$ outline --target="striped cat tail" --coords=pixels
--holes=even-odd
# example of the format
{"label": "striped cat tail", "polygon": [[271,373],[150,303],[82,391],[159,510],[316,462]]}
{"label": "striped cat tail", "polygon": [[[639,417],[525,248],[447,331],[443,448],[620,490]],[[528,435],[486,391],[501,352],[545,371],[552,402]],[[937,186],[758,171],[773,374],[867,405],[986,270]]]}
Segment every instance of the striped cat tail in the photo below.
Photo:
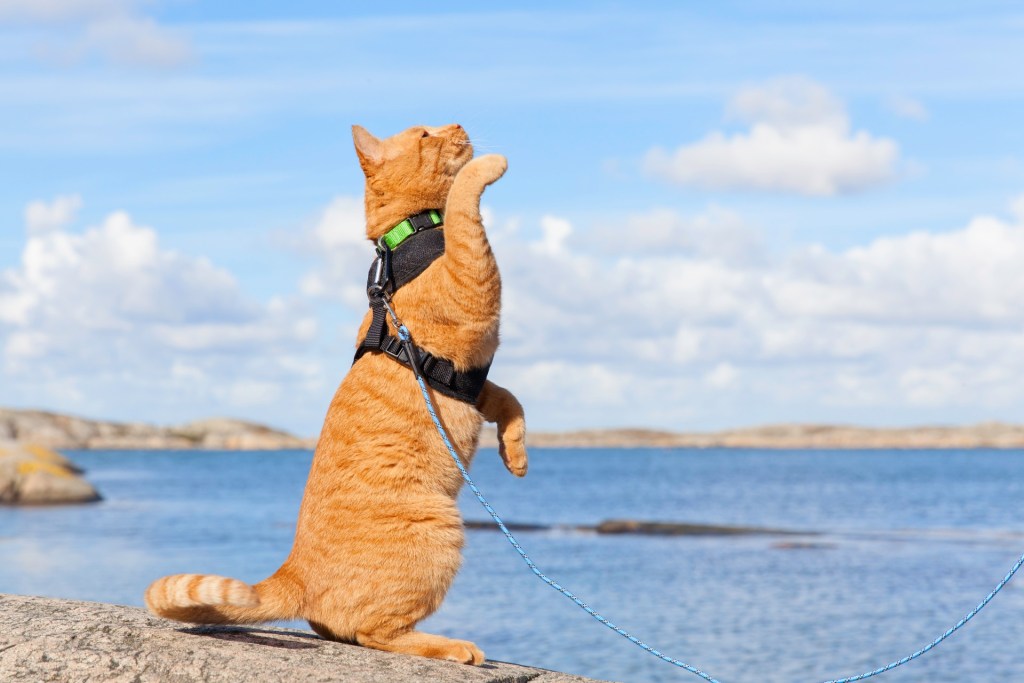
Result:
{"label": "striped cat tail", "polygon": [[273,620],[298,618],[299,593],[293,583],[283,578],[279,572],[254,586],[235,579],[213,575],[181,574],[164,577],[153,582],[145,592],[145,603],[150,611],[159,616],[184,622],[210,624],[245,623],[259,623]]}

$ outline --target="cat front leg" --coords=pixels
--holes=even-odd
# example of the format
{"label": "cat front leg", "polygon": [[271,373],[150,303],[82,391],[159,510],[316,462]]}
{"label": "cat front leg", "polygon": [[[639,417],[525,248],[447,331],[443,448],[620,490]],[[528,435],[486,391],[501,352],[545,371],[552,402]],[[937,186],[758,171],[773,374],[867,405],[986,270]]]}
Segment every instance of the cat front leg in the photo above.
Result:
{"label": "cat front leg", "polygon": [[505,156],[498,154],[489,154],[472,159],[457,173],[448,197],[448,211],[467,212],[473,220],[479,220],[479,200],[485,188],[502,177],[506,171],[508,163]]}
{"label": "cat front leg", "polygon": [[508,471],[519,478],[525,476],[528,466],[525,438],[526,431],[524,411],[521,404],[511,392],[488,380],[485,384],[477,403],[477,408],[487,421],[496,423],[500,455]]}
{"label": "cat front leg", "polygon": [[485,188],[503,176],[507,168],[507,160],[503,155],[489,154],[473,159],[457,173],[448,195],[445,209],[444,228],[446,240],[446,257],[460,268],[472,268],[472,264],[482,258],[489,262],[490,249],[485,236],[480,213],[480,200]]}

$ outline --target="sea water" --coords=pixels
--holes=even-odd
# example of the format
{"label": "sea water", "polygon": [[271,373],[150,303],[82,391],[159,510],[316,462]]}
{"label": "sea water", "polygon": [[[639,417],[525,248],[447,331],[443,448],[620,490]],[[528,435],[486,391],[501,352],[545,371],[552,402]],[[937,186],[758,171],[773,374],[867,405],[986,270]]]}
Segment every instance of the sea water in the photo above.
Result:
{"label": "sea water", "polygon": [[[472,470],[479,486],[506,520],[556,525],[553,530],[521,533],[520,541],[542,569],[616,623],[670,655],[705,669],[724,683],[813,682],[858,673],[899,658],[926,644],[962,617],[999,581],[1024,549],[1021,502],[1024,491],[1024,451],[850,451],[531,449],[529,475],[520,481],[505,472],[494,449],[482,449]],[[272,573],[288,553],[311,454],[304,452],[70,452],[106,500],[82,507],[0,508],[0,591],[140,605],[145,586],[155,577],[180,572],[216,573],[254,582]],[[652,657],[599,624],[531,574],[500,533],[468,531],[464,566],[440,611],[422,625],[424,629],[477,642],[493,658],[619,681],[697,681],[696,677]],[[1024,579],[1021,575],[970,624],[925,657],[882,678],[893,683],[1024,681]],[[806,536],[649,537],[597,535],[564,527],[595,524],[609,517],[769,527],[806,532]],[[467,520],[488,518],[468,491],[460,502]]]}

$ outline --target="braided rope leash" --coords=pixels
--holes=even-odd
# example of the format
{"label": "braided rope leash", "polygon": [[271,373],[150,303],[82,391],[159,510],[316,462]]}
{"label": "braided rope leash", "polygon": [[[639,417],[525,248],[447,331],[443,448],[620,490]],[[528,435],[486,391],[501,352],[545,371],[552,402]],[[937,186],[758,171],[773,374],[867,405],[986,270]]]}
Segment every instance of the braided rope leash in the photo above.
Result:
{"label": "braided rope leash", "polygon": [[[401,340],[405,345],[416,380],[422,393],[427,410],[436,429],[467,485],[515,550],[534,574],[545,583],[569,599],[600,623],[649,653],[668,663],[685,670],[711,683],[721,683],[715,678],[696,667],[662,653],[613,623],[589,606],[574,594],[544,574],[530,558],[472,480],[465,465],[457,453],[439,419],[419,367],[417,352],[408,329],[398,318],[391,306],[386,302],[386,306]],[[974,609],[947,631],[927,645],[914,653],[877,669],[854,676],[828,680],[823,683],[852,683],[876,676],[901,666],[925,654],[965,625],[995,597],[1024,564],[1023,554],[1003,579]]]}

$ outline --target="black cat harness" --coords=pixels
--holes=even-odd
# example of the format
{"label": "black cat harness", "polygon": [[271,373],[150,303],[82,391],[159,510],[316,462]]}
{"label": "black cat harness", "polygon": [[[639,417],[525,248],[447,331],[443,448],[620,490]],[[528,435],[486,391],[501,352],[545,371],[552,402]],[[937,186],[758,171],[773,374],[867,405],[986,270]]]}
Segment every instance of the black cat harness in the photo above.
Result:
{"label": "black cat harness", "polygon": [[[440,210],[428,210],[405,219],[377,240],[377,255],[368,272],[367,293],[372,319],[368,332],[357,348],[353,364],[368,352],[385,354],[412,369],[405,342],[388,333],[387,324],[389,301],[396,291],[426,270],[445,250],[444,232],[440,228],[443,224],[443,215]],[[452,362],[409,345],[417,357],[419,367],[426,382],[435,390],[450,397],[475,405],[484,386],[490,365],[458,372]]]}

